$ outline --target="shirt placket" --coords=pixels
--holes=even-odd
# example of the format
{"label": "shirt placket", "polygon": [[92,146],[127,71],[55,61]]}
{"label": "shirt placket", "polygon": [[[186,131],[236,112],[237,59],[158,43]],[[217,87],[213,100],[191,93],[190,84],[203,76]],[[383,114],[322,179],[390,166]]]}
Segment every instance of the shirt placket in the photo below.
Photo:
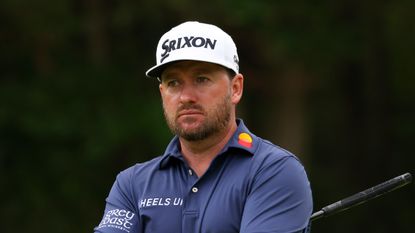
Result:
{"label": "shirt placket", "polygon": [[186,168],[188,169],[187,174],[188,174],[187,185],[186,193],[184,197],[183,210],[182,233],[196,233],[199,228],[198,226],[199,218],[199,209],[201,200],[200,193],[200,188],[198,184],[198,178],[194,172],[190,168]]}

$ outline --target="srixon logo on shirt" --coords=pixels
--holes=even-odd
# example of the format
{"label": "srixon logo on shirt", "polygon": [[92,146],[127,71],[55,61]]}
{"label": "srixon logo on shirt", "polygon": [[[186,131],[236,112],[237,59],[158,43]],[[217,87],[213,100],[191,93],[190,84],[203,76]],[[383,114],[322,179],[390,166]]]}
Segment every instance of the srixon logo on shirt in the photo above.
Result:
{"label": "srixon logo on shirt", "polygon": [[172,50],[177,50],[185,48],[201,48],[214,50],[216,45],[217,40],[215,38],[214,40],[209,38],[198,37],[190,36],[184,36],[186,37],[182,37],[172,40],[168,39],[164,41],[161,47],[164,51],[161,55],[161,58],[160,63],[162,63],[163,62],[165,58],[167,58]]}

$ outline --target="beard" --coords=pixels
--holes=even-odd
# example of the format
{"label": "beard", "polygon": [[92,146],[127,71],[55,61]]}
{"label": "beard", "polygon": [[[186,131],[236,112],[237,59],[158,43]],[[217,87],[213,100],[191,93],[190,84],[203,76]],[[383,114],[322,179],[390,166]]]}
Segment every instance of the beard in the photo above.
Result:
{"label": "beard", "polygon": [[[180,106],[177,110],[175,114],[171,114],[167,113],[166,109],[163,105],[164,114],[167,124],[172,133],[188,141],[198,141],[203,140],[221,131],[226,128],[229,123],[231,116],[231,111],[232,107],[230,98],[230,92],[219,102],[213,107],[211,111],[207,111],[201,106],[197,104],[190,103],[186,103]],[[177,120],[178,113],[182,110],[190,110],[192,109],[197,110],[204,113],[205,119],[198,127],[191,129],[187,129],[183,128]]]}

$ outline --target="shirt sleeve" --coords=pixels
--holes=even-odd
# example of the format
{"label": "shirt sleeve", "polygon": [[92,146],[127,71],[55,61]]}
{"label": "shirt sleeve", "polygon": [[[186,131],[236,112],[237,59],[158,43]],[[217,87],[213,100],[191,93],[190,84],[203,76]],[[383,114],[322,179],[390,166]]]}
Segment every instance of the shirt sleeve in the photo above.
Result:
{"label": "shirt sleeve", "polygon": [[240,233],[281,233],[306,232],[309,225],[309,219],[312,212],[312,195],[310,185],[305,170],[298,160],[294,157],[286,157],[280,160],[272,162],[259,168],[253,182],[251,191],[246,201],[241,224],[241,229]]}
{"label": "shirt sleeve", "polygon": [[138,211],[135,207],[134,202],[134,198],[133,193],[131,189],[131,177],[128,169],[120,173],[117,177],[106,200],[106,205],[103,218],[98,226],[94,228],[94,233],[142,233],[138,216]]}

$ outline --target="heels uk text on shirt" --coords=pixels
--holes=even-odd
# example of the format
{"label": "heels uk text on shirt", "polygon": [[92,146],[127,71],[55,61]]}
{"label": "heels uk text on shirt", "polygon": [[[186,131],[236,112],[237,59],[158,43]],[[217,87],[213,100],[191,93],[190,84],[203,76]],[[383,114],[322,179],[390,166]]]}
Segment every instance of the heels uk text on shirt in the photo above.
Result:
{"label": "heels uk text on shirt", "polygon": [[152,197],[154,198],[149,198],[141,199],[139,202],[139,206],[140,210],[141,208],[157,206],[180,206],[183,204],[183,200],[182,198],[174,197]]}

